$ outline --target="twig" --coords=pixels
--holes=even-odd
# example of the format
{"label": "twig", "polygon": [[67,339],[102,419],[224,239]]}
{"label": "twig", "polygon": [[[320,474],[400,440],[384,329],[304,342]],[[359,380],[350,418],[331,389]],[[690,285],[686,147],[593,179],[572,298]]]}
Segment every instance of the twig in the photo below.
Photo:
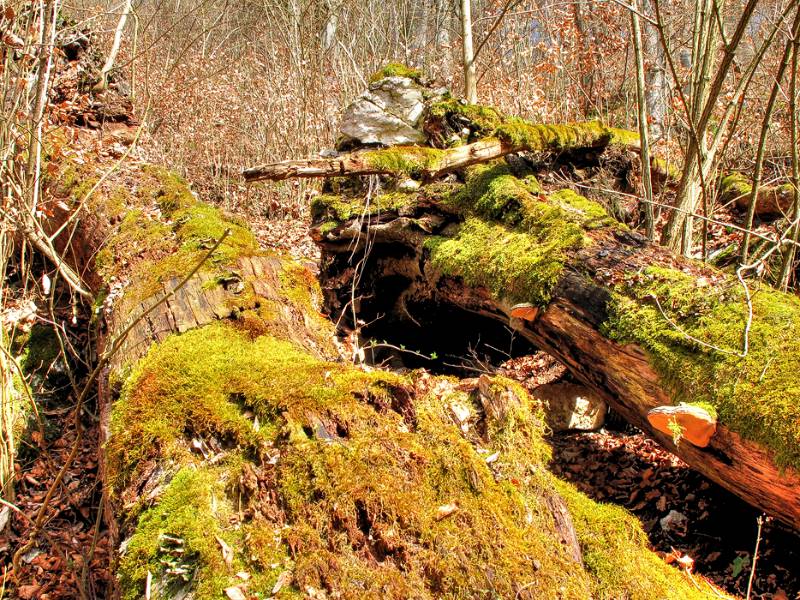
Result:
{"label": "twig", "polygon": [[764,513],[757,518],[758,529],[757,527],[757,537],[754,552],[750,575],[749,577],[746,598],[748,600],[750,599],[756,570],[756,566],[759,554],[759,550],[762,534],[762,529],[766,518]]}

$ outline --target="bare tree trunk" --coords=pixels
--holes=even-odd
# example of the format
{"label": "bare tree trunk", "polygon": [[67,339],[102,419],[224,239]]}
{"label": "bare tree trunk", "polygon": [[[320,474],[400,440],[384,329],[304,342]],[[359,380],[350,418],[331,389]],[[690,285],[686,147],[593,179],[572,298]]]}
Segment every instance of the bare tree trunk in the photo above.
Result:
{"label": "bare tree trunk", "polygon": [[339,3],[334,0],[325,0],[325,8],[327,12],[327,17],[322,36],[322,46],[323,52],[329,52],[334,46],[336,42],[336,35],[338,27],[339,11]]}
{"label": "bare tree trunk", "polygon": [[[704,193],[703,183],[712,172],[721,138],[734,111],[734,107],[749,81],[749,77],[742,77],[721,121],[717,125],[717,131],[710,149],[706,150],[706,139],[709,133],[710,120],[723,89],[723,85],[733,63],[735,55],[759,0],[749,0],[738,19],[736,29],[725,47],[725,54],[716,69],[711,66],[712,58],[715,50],[713,20],[708,5],[698,0],[696,10],[695,38],[693,44],[693,63],[696,67],[697,75],[692,77],[691,100],[686,108],[691,134],[684,159],[684,168],[676,195],[675,206],[662,235],[662,243],[674,249],[681,249],[685,254],[691,250],[692,215],[695,211],[699,195]],[[750,75],[766,49],[771,43],[777,29],[773,28],[772,32],[764,42],[748,68]],[[659,19],[660,36],[662,45],[666,43],[664,39],[663,22]],[[655,0],[654,8],[659,14],[659,0]],[[712,20],[711,28],[705,21]],[[713,72],[713,80],[708,83]]]}
{"label": "bare tree trunk", "polygon": [[[786,42],[783,55],[766,107],[760,134],[749,204],[745,224],[746,231],[743,238],[741,253],[741,264],[748,264],[751,233],[756,209],[763,170],[763,165],[766,152],[766,143],[770,128],[772,115],[784,75],[789,65],[794,45],[794,39],[798,34],[798,29],[800,25],[800,7],[796,12],[790,39]],[[796,147],[792,152],[796,152]]]}
{"label": "bare tree trunk", "polygon": [[[798,152],[797,109],[797,85],[798,53],[800,49],[800,43],[795,35],[792,46],[792,60],[790,86],[790,123],[792,170],[793,201],[792,218],[793,228],[789,237],[796,245],[800,234],[800,156]],[[794,267],[796,252],[795,245],[790,245],[784,254],[779,283],[781,290],[787,291]]]}
{"label": "bare tree trunk", "polygon": [[[666,127],[667,105],[670,93],[668,81],[666,75],[666,63],[663,49],[658,38],[658,29],[650,23],[646,23],[644,28],[643,47],[643,53],[649,60],[646,66],[646,103],[650,124],[650,131],[652,135],[652,140],[656,142],[667,136]],[[652,0],[643,0],[643,14],[651,19],[654,14]]]}
{"label": "bare tree trunk", "polygon": [[460,0],[461,14],[462,40],[462,52],[464,79],[464,95],[468,102],[473,103],[477,103],[477,83],[476,70],[474,62],[474,53],[472,31],[471,0]]}
{"label": "bare tree trunk", "polygon": [[436,51],[436,58],[435,63],[438,68],[438,73],[447,85],[451,86],[455,72],[451,44],[450,29],[452,14],[451,5],[453,0],[436,0],[435,5],[436,35],[435,39]]}
{"label": "bare tree trunk", "polygon": [[576,0],[573,5],[575,25],[578,31],[580,49],[579,58],[579,68],[582,92],[584,116],[589,115],[595,106],[594,81],[594,67],[592,57],[592,40],[591,30],[587,21],[587,15],[589,11],[587,0]]}
{"label": "bare tree trunk", "polygon": [[636,71],[638,119],[639,132],[641,147],[640,151],[644,209],[646,233],[649,240],[653,241],[655,236],[654,211],[650,163],[649,132],[647,108],[647,103],[645,99],[645,83],[644,60],[641,31],[639,16],[636,11],[631,11],[632,38],[636,64]]}
{"label": "bare tree trunk", "polygon": [[104,65],[101,71],[101,80],[99,85],[103,89],[107,88],[109,74],[115,64],[121,44],[122,36],[127,20],[132,8],[132,0],[127,0],[117,24],[111,49]]}

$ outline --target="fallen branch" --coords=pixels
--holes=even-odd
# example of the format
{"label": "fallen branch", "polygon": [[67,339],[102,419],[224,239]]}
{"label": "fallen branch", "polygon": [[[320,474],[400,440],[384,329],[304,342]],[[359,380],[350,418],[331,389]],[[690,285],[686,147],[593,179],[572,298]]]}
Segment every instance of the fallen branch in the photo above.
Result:
{"label": "fallen branch", "polygon": [[293,178],[311,178],[382,174],[387,175],[420,177],[423,181],[431,181],[456,170],[479,163],[484,163],[517,152],[562,152],[605,147],[609,145],[635,146],[639,143],[630,138],[631,133],[606,127],[596,122],[561,125],[536,125],[520,121],[505,124],[498,128],[493,137],[488,137],[473,143],[448,149],[413,146],[396,146],[388,148],[362,150],[332,158],[322,158],[289,160],[252,167],[243,171],[243,177],[248,182],[267,180],[278,181]]}

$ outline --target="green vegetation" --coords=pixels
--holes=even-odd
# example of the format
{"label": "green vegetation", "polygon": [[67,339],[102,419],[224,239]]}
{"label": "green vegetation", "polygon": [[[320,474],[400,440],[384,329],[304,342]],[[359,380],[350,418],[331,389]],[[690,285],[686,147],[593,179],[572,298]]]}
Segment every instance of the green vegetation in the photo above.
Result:
{"label": "green vegetation", "polygon": [[549,301],[552,290],[560,277],[569,254],[587,243],[586,231],[616,224],[601,206],[567,189],[545,197],[536,179],[531,176],[521,179],[513,176],[504,161],[470,167],[464,187],[450,196],[450,203],[464,214],[465,221],[451,237],[433,237],[426,242],[434,266],[446,275],[462,277],[468,285],[485,287],[497,297],[513,302],[530,302],[543,307]]}
{"label": "green vegetation", "polygon": [[742,174],[737,172],[734,172],[721,178],[720,183],[720,193],[723,198],[728,200],[732,200],[743,197],[749,196],[752,190],[751,180]]}
{"label": "green vegetation", "polygon": [[420,178],[426,170],[434,169],[442,155],[443,151],[435,148],[412,146],[396,146],[367,152],[364,156],[364,160],[373,168],[400,176],[402,175],[415,178]]}
{"label": "green vegetation", "polygon": [[338,223],[363,216],[367,217],[390,211],[401,211],[404,207],[414,207],[418,200],[418,196],[410,193],[394,192],[389,192],[372,197],[368,205],[365,205],[364,199],[360,197],[353,198],[344,196],[329,194],[322,194],[314,198],[311,205],[311,215],[314,222],[329,220],[334,222],[334,226]]}
{"label": "green vegetation", "polygon": [[395,62],[391,62],[386,65],[377,71],[369,78],[369,82],[373,83],[387,77],[406,77],[418,83],[422,80],[422,72],[417,69],[409,67],[401,63]]}
{"label": "green vegetation", "polygon": [[[97,190],[89,202],[91,210],[101,218],[118,221],[115,231],[95,257],[96,270],[106,284],[121,277],[132,282],[126,291],[125,301],[134,306],[162,289],[162,284],[169,279],[184,275],[200,261],[227,229],[231,232],[203,269],[222,273],[240,257],[257,255],[261,252],[253,234],[245,227],[215,208],[197,201],[185,180],[170,171],[148,165],[140,168],[138,193],[132,195],[123,186],[110,183],[106,188]],[[95,182],[89,166],[69,166],[62,173],[61,184],[75,201],[81,200]]]}
{"label": "green vegetation", "polygon": [[529,121],[516,117],[507,117],[492,107],[470,104],[451,98],[446,98],[430,107],[427,118],[428,128],[433,134],[438,146],[445,144],[446,140],[440,139],[442,130],[455,128],[460,132],[466,120],[470,132],[468,141],[472,142],[482,138],[497,138],[513,146],[536,152],[552,151],[559,152],[578,147],[602,146],[610,144],[625,145],[638,145],[639,141],[638,134],[631,131],[609,127],[598,121],[552,125],[535,124]]}
{"label": "green vegetation", "polygon": [[647,545],[647,537],[637,519],[618,506],[592,501],[565,482],[555,480],[556,488],[565,501],[574,522],[579,542],[581,546],[586,570],[593,574],[595,583],[591,596],[600,600],[659,598],[669,599],[684,598],[704,598],[721,597],[709,590],[705,593],[700,586],[688,587],[685,578],[675,569],[665,569],[662,559],[652,552],[640,552],[641,548]]}
{"label": "green vegetation", "polygon": [[[720,275],[720,280],[711,285],[707,280],[669,268],[649,267],[618,286],[605,333],[617,341],[637,343],[648,351],[652,361],[675,400],[708,405],[714,408],[721,422],[744,437],[758,442],[774,451],[777,464],[800,469],[800,408],[794,400],[800,393],[800,382],[797,377],[797,358],[800,354],[800,300],[794,296],[778,292],[766,286],[752,291],[753,318],[747,356],[741,357],[748,311],[743,289],[734,277]],[[654,299],[658,299],[661,309],[685,334],[680,332],[664,318]],[[686,334],[720,350],[714,349],[691,340]]]}
{"label": "green vegetation", "polygon": [[[491,394],[507,394],[507,410],[466,434],[453,424],[449,406],[460,402],[478,419],[480,399],[454,389],[417,398],[413,419],[389,407],[413,385],[406,377],[318,361],[292,344],[268,336],[252,337],[222,322],[170,338],[153,348],[130,375],[114,408],[107,451],[114,496],[141,477],[153,459],[173,468],[157,505],[143,506],[119,569],[124,599],[140,597],[147,571],[171,590],[187,584],[168,571],[188,569],[195,599],[217,598],[225,587],[238,583],[236,571],[251,573],[248,592],[269,594],[280,572],[290,569],[294,582],[280,593],[291,595],[310,586],[350,597],[460,597],[465,592],[512,597],[534,579],[543,597],[610,597],[651,598],[668,584],[670,598],[704,598],[679,573],[653,556],[628,513],[595,504],[552,477],[543,467],[549,456],[542,416],[519,385],[499,377],[491,382]],[[556,486],[580,512],[576,523],[586,558],[586,569],[577,566],[559,542],[545,497]],[[225,450],[214,462],[191,450],[190,440],[208,441],[213,437]],[[226,566],[218,538],[235,551]],[[260,482],[269,493],[255,493],[247,477]],[[489,466],[483,447],[500,454]],[[177,558],[170,553],[176,543],[182,548]]]}
{"label": "green vegetation", "polygon": [[460,121],[466,119],[469,123],[469,127],[473,137],[491,137],[502,123],[504,118],[501,113],[492,107],[468,103],[454,98],[448,98],[433,104],[428,110],[427,121],[442,124],[449,121],[455,116]]}

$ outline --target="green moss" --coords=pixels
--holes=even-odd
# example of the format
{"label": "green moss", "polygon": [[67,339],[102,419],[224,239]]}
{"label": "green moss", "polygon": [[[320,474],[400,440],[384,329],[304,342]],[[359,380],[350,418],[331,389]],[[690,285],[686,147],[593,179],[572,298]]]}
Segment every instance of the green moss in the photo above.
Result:
{"label": "green moss", "polygon": [[534,195],[539,194],[541,189],[535,177],[531,176],[524,181],[513,176],[509,167],[503,160],[471,167],[467,171],[465,185],[450,196],[449,201],[465,215],[474,214],[511,225],[517,225],[523,220],[525,207],[534,201]]}
{"label": "green moss", "polygon": [[[142,599],[148,572],[152,574],[155,582],[161,584],[155,599],[171,597],[183,587],[192,587],[192,597],[201,600],[221,598],[225,587],[235,584],[234,570],[227,567],[217,537],[232,547],[241,547],[241,533],[234,530],[225,531],[222,524],[236,513],[225,493],[224,482],[225,471],[220,468],[203,468],[183,467],[170,482],[157,505],[143,513],[120,561],[118,571],[123,600]],[[185,570],[185,575],[171,574],[170,570]]]}
{"label": "green moss", "polygon": [[582,123],[555,125],[546,125],[534,124],[516,117],[508,117],[501,126],[497,128],[494,135],[503,141],[508,143],[515,147],[523,147],[531,151],[542,151],[551,150],[564,151],[575,147],[600,146],[607,144],[614,139],[614,132],[598,121],[593,121]]}
{"label": "green moss", "polygon": [[640,144],[640,138],[638,132],[613,127],[609,127],[608,129],[611,135],[611,143],[617,145],[638,147]]}
{"label": "green moss", "polygon": [[[535,578],[541,597],[585,598],[607,589],[606,597],[620,597],[665,579],[675,586],[673,598],[693,598],[677,573],[650,554],[637,530],[608,531],[608,544],[592,543],[601,528],[594,514],[575,520],[592,568],[577,567],[558,540],[553,519],[545,499],[555,482],[542,465],[549,458],[541,412],[518,384],[498,377],[489,383],[490,394],[511,395],[505,413],[465,432],[453,424],[450,405],[457,401],[479,416],[480,400],[452,387],[450,393],[431,393],[415,400],[413,425],[391,407],[413,383],[401,375],[356,370],[341,364],[321,362],[290,344],[268,336],[253,338],[221,323],[168,339],[153,347],[131,375],[114,407],[107,453],[114,494],[151,461],[181,465],[156,506],[141,513],[120,569],[125,599],[139,596],[148,570],[161,580],[168,555],[163,534],[183,540],[182,564],[193,569],[193,597],[212,598],[231,582],[231,574],[243,569],[253,575],[247,591],[268,595],[280,571],[291,569],[294,580],[288,594],[312,586],[342,597],[429,598],[459,597],[465,593],[511,597]],[[213,467],[187,449],[191,439],[209,440],[212,436],[227,449],[225,461]],[[257,468],[268,493],[254,496],[233,485]],[[265,515],[230,527],[236,503]],[[620,567],[621,573],[606,573],[599,565],[630,559],[639,569]],[[232,567],[225,566],[216,536],[236,550]],[[583,508],[591,514],[598,506],[582,498]],[[485,459],[489,452],[500,453],[490,468]],[[431,389],[447,388],[446,378]],[[632,519],[620,510],[613,517],[628,519]],[[653,597],[633,592],[629,598]]]}
{"label": "green moss", "polygon": [[584,235],[580,228],[559,218],[547,204],[541,203],[537,230],[531,233],[512,230],[505,226],[491,223],[475,218],[468,218],[452,238],[433,238],[425,243],[430,251],[432,264],[445,275],[462,277],[467,285],[485,287],[497,297],[513,302],[529,302],[542,306],[549,301],[551,292],[561,275],[568,250],[580,247]]}
{"label": "green moss", "polygon": [[61,356],[60,346],[55,332],[52,326],[39,324],[35,324],[23,342],[22,352],[18,364],[25,374],[29,376],[36,374],[44,375],[51,369],[53,365]]}
{"label": "green moss", "polygon": [[399,62],[390,62],[370,76],[369,81],[371,84],[387,77],[406,77],[418,83],[421,81],[423,75],[421,71],[417,69],[409,67]]}
{"label": "green moss", "polygon": [[158,206],[165,215],[170,215],[177,210],[190,208],[195,205],[197,201],[191,191],[187,182],[177,174],[164,168],[150,165],[144,167],[144,171],[155,177],[158,184],[150,188],[145,188],[142,192],[146,195],[151,194]]}
{"label": "green moss", "polygon": [[472,134],[481,137],[493,135],[495,131],[502,123],[504,118],[501,113],[492,107],[475,104],[471,104],[452,98],[448,98],[430,106],[427,119],[444,123],[454,122],[454,117],[460,123],[467,121]]}
{"label": "green moss", "polygon": [[652,165],[652,169],[669,179],[674,180],[680,179],[681,173],[676,164],[657,157],[652,159],[651,163]]}
{"label": "green moss", "polygon": [[687,578],[677,570],[667,567],[659,557],[652,552],[642,551],[648,547],[648,540],[638,520],[622,508],[613,505],[594,502],[564,482],[556,481],[556,488],[566,502],[573,520],[587,571],[592,574],[593,586],[591,597],[602,600],[668,598],[672,600],[683,599],[700,599],[718,597],[709,590],[705,592],[699,586],[695,587],[687,583]]}
{"label": "green moss", "polygon": [[734,172],[720,179],[720,194],[724,199],[731,200],[749,195],[752,190],[751,180],[739,172]]}
{"label": "green moss", "polygon": [[170,227],[161,221],[148,217],[141,209],[132,209],[127,213],[118,226],[116,232],[104,245],[95,258],[95,267],[99,275],[107,282],[120,271],[122,265],[135,261],[137,257],[144,255],[151,256],[163,256],[175,248],[175,238]]}
{"label": "green moss", "polygon": [[543,306],[549,301],[551,292],[560,277],[569,253],[581,247],[586,242],[585,231],[616,224],[600,205],[566,189],[545,197],[534,177],[519,180],[511,174],[507,164],[498,162],[473,167],[468,170],[465,186],[450,197],[450,202],[465,215],[465,222],[452,237],[429,239],[426,243],[434,266],[447,276],[461,276],[468,285],[486,287],[497,297],[513,302],[530,302]]}
{"label": "green moss", "polygon": [[246,228],[223,216],[219,209],[205,204],[198,203],[190,207],[176,211],[172,214],[175,222],[175,232],[182,251],[206,250],[211,248],[222,236],[227,229],[231,232],[216,251],[213,258],[214,262],[229,264],[241,256],[252,256],[259,252],[258,242],[253,234]]}
{"label": "green moss", "polygon": [[[765,287],[753,291],[753,318],[747,356],[742,358],[735,354],[742,351],[747,309],[743,291],[734,277],[719,275],[720,280],[711,285],[707,281],[677,270],[651,267],[619,286],[612,307],[612,316],[606,327],[608,335],[619,341],[637,343],[649,352],[652,362],[676,401],[708,404],[716,410],[720,422],[746,438],[756,441],[773,450],[777,463],[800,469],[800,407],[794,400],[800,393],[800,383],[796,377],[797,358],[800,354],[800,299]],[[727,352],[722,352],[694,342],[667,322],[652,298],[657,298],[663,311],[688,335]]]}
{"label": "green moss", "polygon": [[418,178],[427,170],[435,167],[442,155],[443,151],[435,148],[412,146],[396,146],[367,152],[363,156],[366,163],[373,168],[382,172],[390,173],[396,176],[405,176]]}
{"label": "green moss", "polygon": [[331,223],[328,230],[335,228],[342,222],[362,216],[370,216],[390,211],[400,211],[407,207],[412,207],[417,203],[419,196],[413,193],[389,192],[372,197],[367,206],[362,196],[351,197],[329,194],[322,194],[317,196],[312,200],[311,207],[312,222],[317,223],[330,219]]}
{"label": "green moss", "polygon": [[597,229],[618,224],[614,218],[609,216],[605,209],[598,203],[590,200],[578,194],[572,190],[565,189],[548,195],[548,201],[556,204],[568,215],[568,219],[578,222],[584,229],[589,230]]}

